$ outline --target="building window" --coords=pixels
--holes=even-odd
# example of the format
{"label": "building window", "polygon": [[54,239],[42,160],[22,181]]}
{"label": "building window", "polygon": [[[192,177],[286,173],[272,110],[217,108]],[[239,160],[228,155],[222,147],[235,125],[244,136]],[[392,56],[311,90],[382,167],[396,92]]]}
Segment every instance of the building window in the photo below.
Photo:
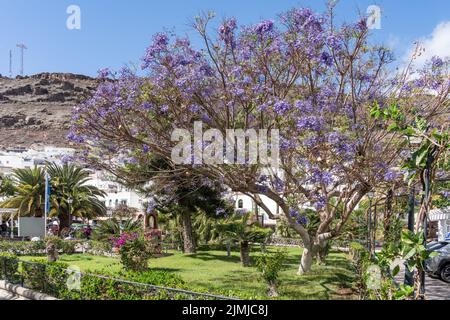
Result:
{"label": "building window", "polygon": [[239,209],[243,209],[244,204],[242,199],[239,199],[238,202],[238,207]]}
{"label": "building window", "polygon": [[118,206],[119,202],[119,201],[117,198],[115,201],[115,206]]}
{"label": "building window", "polygon": [[113,206],[112,205],[112,199],[110,199],[109,202],[109,207]]}
{"label": "building window", "polygon": [[121,200],[121,205],[125,205],[126,207],[127,203],[127,200]]}

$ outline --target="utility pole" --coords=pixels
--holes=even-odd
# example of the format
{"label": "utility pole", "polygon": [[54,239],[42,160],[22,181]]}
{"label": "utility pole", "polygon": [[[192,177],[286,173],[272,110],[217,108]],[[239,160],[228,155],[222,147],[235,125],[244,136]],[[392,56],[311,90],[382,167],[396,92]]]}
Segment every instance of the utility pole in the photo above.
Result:
{"label": "utility pole", "polygon": [[21,49],[21,70],[20,72],[22,77],[24,74],[24,50],[27,49],[29,49],[25,46],[27,45],[20,43],[22,44],[17,44],[17,47]]}
{"label": "utility pole", "polygon": [[11,79],[12,77],[12,50],[10,50],[9,53],[9,75]]}

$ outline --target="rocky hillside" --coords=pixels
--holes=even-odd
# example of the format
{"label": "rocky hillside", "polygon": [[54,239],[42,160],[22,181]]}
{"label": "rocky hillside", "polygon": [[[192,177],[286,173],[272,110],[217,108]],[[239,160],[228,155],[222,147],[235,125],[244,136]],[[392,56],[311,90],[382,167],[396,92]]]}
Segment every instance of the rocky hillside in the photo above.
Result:
{"label": "rocky hillside", "polygon": [[52,145],[62,147],[67,147],[66,135],[69,125],[71,108],[88,97],[98,84],[96,80],[87,76],[63,73],[42,73],[33,76],[11,79],[0,76],[0,148],[21,146],[28,147],[35,145]]}

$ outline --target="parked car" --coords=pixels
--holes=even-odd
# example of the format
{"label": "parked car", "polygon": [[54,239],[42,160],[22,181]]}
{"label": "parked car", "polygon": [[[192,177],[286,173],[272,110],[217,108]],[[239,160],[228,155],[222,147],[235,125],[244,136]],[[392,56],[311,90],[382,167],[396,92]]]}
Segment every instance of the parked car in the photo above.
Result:
{"label": "parked car", "polygon": [[438,253],[438,255],[434,257],[427,260],[425,264],[426,271],[431,275],[440,277],[444,282],[450,283],[450,242],[433,242],[427,245],[427,250]]}

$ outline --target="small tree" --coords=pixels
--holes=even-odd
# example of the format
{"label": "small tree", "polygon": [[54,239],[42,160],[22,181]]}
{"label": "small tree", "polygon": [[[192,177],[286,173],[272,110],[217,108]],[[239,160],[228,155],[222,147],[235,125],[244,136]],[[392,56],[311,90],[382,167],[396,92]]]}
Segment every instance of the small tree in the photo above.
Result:
{"label": "small tree", "polygon": [[220,233],[223,240],[239,242],[240,248],[240,258],[242,266],[246,267],[250,266],[250,242],[257,242],[264,243],[272,234],[272,230],[268,228],[264,228],[260,227],[259,223],[250,221],[251,213],[246,213],[241,216],[237,214],[234,215],[223,223],[218,224],[217,228]]}
{"label": "small tree", "polygon": [[263,279],[268,285],[268,295],[271,297],[278,297],[278,288],[280,284],[279,278],[279,274],[282,270],[284,261],[286,260],[287,254],[286,250],[278,250],[274,253],[266,253],[261,255],[256,258],[256,263],[258,271],[260,271]]}
{"label": "small tree", "polygon": [[120,221],[116,218],[112,218],[107,220],[100,222],[98,226],[94,231],[94,238],[98,240],[109,240],[113,237],[118,237],[123,233],[127,233],[138,232],[142,227],[142,223],[138,220],[129,219],[125,221]]}

